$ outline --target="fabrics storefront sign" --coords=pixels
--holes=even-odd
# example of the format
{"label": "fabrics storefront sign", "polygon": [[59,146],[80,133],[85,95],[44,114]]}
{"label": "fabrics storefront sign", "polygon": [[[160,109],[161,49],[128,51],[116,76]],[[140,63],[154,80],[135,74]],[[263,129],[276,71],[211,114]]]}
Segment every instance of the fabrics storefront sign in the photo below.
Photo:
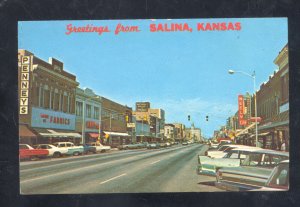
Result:
{"label": "fabrics storefront sign", "polygon": [[32,107],[32,112],[31,127],[44,128],[62,129],[71,130],[75,130],[75,115],[49,110]]}

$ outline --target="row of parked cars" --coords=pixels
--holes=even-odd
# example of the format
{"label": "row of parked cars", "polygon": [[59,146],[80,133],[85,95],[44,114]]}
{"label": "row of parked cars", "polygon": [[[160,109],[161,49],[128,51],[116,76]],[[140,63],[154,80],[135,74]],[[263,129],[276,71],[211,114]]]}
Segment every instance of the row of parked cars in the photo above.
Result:
{"label": "row of parked cars", "polygon": [[289,153],[285,152],[277,151],[242,145],[230,144],[223,144],[217,148],[208,150],[204,156],[200,155],[198,157],[198,162],[197,173],[200,174],[211,175],[216,177],[216,186],[219,188],[231,191],[260,190],[288,190],[289,184],[288,174],[289,170],[288,166],[289,164]]}
{"label": "row of parked cars", "polygon": [[173,145],[178,144],[178,142],[155,142],[151,143],[145,142],[141,142],[143,143],[137,143],[123,144],[118,146],[119,151],[120,150],[137,149],[147,148],[148,149],[156,149],[169,147]]}
{"label": "row of parked cars", "polygon": [[69,142],[55,142],[57,143],[49,144],[40,144],[34,147],[31,146],[27,144],[19,144],[19,152],[20,160],[27,159],[35,160],[35,159],[48,157],[52,157],[56,158],[60,157],[64,155],[71,155],[76,156],[84,154],[103,152],[105,152],[111,150],[111,146],[105,146],[98,142],[93,142],[87,143],[83,145],[77,146],[73,144],[75,143]]}

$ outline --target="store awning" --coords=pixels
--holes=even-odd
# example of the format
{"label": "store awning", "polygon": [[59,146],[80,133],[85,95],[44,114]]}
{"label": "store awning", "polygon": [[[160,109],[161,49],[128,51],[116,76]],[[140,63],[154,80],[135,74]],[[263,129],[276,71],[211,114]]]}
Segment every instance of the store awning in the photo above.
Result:
{"label": "store awning", "polygon": [[88,133],[91,138],[98,138],[99,136],[99,134],[97,133]]}
{"label": "store awning", "polygon": [[247,133],[249,129],[255,126],[255,123],[250,124],[248,127],[247,127],[241,131],[237,133],[236,132],[236,136],[241,136],[239,135],[246,134]]}
{"label": "store awning", "polygon": [[112,136],[131,136],[127,133],[115,132],[110,132],[104,131],[104,133],[109,135]]}
{"label": "store awning", "polygon": [[[262,133],[258,134],[259,137],[269,135],[271,133],[269,132],[264,132],[266,133]],[[257,135],[253,134],[249,137],[251,138],[256,136]]]}
{"label": "store awning", "polygon": [[19,137],[22,138],[36,138],[37,136],[36,134],[25,125],[20,124],[19,127]]}
{"label": "store awning", "polygon": [[58,130],[48,129],[35,129],[37,128],[33,129],[39,133],[39,135],[40,135],[44,137],[61,138],[81,138],[81,135],[78,133],[71,131]]}

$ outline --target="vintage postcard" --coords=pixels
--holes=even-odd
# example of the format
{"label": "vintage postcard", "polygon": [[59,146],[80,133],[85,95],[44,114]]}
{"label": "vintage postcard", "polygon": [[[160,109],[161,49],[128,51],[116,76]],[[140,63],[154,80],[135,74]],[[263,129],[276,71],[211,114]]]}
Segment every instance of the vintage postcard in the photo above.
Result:
{"label": "vintage postcard", "polygon": [[257,191],[285,191],[289,189],[289,99],[288,26],[287,18],[213,18],[209,19],[163,19],[52,21],[18,21],[18,74],[20,194],[62,194],[119,193]]}

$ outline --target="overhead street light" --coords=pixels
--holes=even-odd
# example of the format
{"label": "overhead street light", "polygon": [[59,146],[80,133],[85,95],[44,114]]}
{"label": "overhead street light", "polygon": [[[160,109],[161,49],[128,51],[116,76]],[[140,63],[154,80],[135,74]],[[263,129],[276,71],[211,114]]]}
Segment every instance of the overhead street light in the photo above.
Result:
{"label": "overhead street light", "polygon": [[256,75],[254,70],[252,74],[247,73],[243,71],[235,71],[230,69],[229,71],[228,69],[228,72],[229,74],[240,73],[250,77],[253,79],[254,93],[254,100],[255,116],[255,133],[256,143],[256,147],[259,147],[258,142],[258,134],[257,117],[257,107],[256,90]]}

